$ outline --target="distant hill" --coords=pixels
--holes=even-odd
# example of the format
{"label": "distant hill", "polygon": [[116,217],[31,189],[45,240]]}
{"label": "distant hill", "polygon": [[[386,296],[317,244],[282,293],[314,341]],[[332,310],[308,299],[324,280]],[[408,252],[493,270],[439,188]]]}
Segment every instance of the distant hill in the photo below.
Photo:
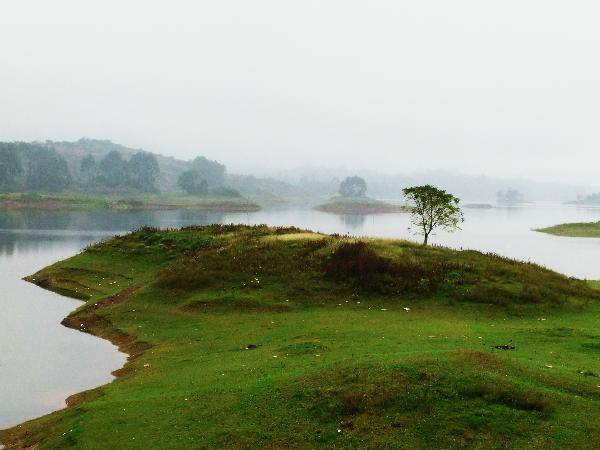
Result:
{"label": "distant hill", "polygon": [[[70,174],[79,174],[82,160],[90,154],[97,161],[101,160],[112,151],[117,151],[126,159],[141,151],[154,154],[160,169],[157,187],[161,193],[166,193],[179,191],[177,181],[181,173],[191,168],[191,161],[186,161],[148,151],[140,148],[136,149],[128,147],[105,140],[83,138],[73,142],[61,141],[46,141],[40,144],[53,148],[66,159]],[[226,186],[238,191],[242,194],[261,203],[278,203],[290,201],[299,202],[307,196],[306,192],[301,188],[282,181],[266,178],[259,178],[252,175],[226,174]]]}
{"label": "distant hill", "polygon": [[[114,143],[108,140],[102,140],[82,138],[75,142],[57,141],[46,141],[45,144],[52,147],[67,160],[67,163],[72,174],[77,173],[84,157],[91,154],[98,161],[105,157],[110,151],[117,151],[123,155],[127,160],[135,153],[147,150],[130,148],[119,144]],[[180,174],[188,168],[189,162],[151,152],[155,155],[160,168],[160,172],[158,184],[158,189],[163,192],[177,190],[177,179]]]}
{"label": "distant hill", "polygon": [[463,174],[445,170],[432,170],[408,171],[400,167],[397,173],[384,173],[366,169],[362,170],[354,168],[342,167],[333,168],[323,167],[304,167],[286,170],[272,170],[266,167],[260,172],[260,176],[271,176],[301,187],[316,196],[329,197],[337,193],[341,181],[345,176],[358,175],[365,179],[369,187],[370,196],[380,199],[395,199],[401,197],[401,191],[403,187],[429,183],[449,191],[456,195],[464,201],[475,202],[490,202],[496,199],[498,191],[513,189],[520,191],[526,200],[537,201],[567,201],[600,190],[598,187],[548,182],[541,182],[519,178],[501,178]]}

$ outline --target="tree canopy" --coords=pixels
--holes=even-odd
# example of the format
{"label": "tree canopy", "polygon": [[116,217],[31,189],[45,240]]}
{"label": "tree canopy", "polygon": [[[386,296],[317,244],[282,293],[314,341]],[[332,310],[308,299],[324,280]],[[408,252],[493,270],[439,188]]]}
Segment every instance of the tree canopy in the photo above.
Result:
{"label": "tree canopy", "polygon": [[411,224],[416,228],[416,232],[424,237],[424,245],[427,245],[430,234],[438,227],[450,232],[455,231],[464,220],[463,214],[459,207],[459,199],[453,195],[431,185],[423,185],[403,189],[404,196],[413,204],[411,216]]}
{"label": "tree canopy", "polygon": [[191,165],[191,169],[197,172],[200,179],[205,180],[208,188],[213,188],[223,186],[225,182],[226,169],[225,165],[221,164],[216,161],[212,161],[202,156],[199,156],[192,161]]}
{"label": "tree canopy", "polygon": [[0,143],[0,192],[9,192],[18,190],[21,179],[24,172],[21,156],[17,150],[16,145],[7,143]]}
{"label": "tree canopy", "polygon": [[182,172],[178,179],[178,186],[188,194],[193,195],[205,194],[208,190],[208,184],[206,180],[202,177],[199,171],[194,169],[190,169]]}
{"label": "tree canopy", "polygon": [[138,152],[132,156],[128,163],[128,167],[130,183],[131,186],[136,189],[143,192],[152,192],[157,190],[156,186],[160,172],[160,169],[157,160],[153,154],[145,152]]}
{"label": "tree canopy", "polygon": [[151,153],[141,151],[133,154],[129,160],[125,160],[121,153],[115,149],[107,153],[98,164],[92,154],[88,154],[82,160],[80,166],[79,180],[82,187],[91,190],[129,191],[144,192],[157,192],[157,184],[160,174],[160,168],[155,156]]}
{"label": "tree canopy", "polygon": [[87,173],[95,171],[96,167],[96,161],[93,155],[89,154],[82,159],[80,166],[80,170],[83,172],[87,172]]}
{"label": "tree canopy", "polygon": [[116,188],[120,186],[126,186],[129,184],[128,169],[127,163],[123,158],[119,151],[113,150],[106,155],[100,162],[98,168],[98,174],[96,178],[97,184],[103,185],[109,188]]}
{"label": "tree canopy", "polygon": [[15,192],[32,191],[49,192],[71,189],[81,192],[112,193],[151,193],[158,192],[160,188],[169,191],[179,187],[189,193],[196,194],[210,193],[216,195],[229,197],[240,196],[239,192],[232,188],[224,165],[201,156],[187,162],[165,157],[144,151],[136,151],[105,141],[82,139],[74,143],[45,141],[46,143],[0,142],[0,192]]}
{"label": "tree canopy", "polygon": [[41,146],[32,146],[27,153],[27,159],[28,163],[27,167],[26,190],[60,191],[63,190],[71,185],[72,181],[71,175],[68,169],[66,160],[52,148],[48,148]]}
{"label": "tree canopy", "polygon": [[341,183],[339,189],[339,194],[344,197],[361,197],[365,196],[367,190],[367,186],[366,182],[363,178],[356,176],[352,176],[344,179]]}

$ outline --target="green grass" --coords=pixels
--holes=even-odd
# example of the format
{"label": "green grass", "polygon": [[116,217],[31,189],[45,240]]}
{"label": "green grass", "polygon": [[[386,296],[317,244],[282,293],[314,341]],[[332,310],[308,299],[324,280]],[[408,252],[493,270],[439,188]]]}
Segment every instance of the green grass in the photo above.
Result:
{"label": "green grass", "polygon": [[122,196],[113,194],[99,195],[72,193],[33,193],[20,193],[0,194],[0,208],[13,209],[69,210],[111,209],[116,210],[154,210],[177,209],[188,209],[218,211],[255,211],[261,209],[258,205],[249,200],[242,197],[223,197],[211,195],[201,196],[167,195],[143,194]]}
{"label": "green grass", "polygon": [[326,203],[315,207],[316,210],[339,214],[364,214],[383,213],[406,212],[407,208],[404,206],[391,204],[378,200],[367,197],[345,197],[339,196],[331,199]]}
{"label": "green grass", "polygon": [[536,231],[559,236],[576,237],[600,237],[600,222],[595,222],[591,223],[570,223],[557,225],[545,228],[538,229],[534,230]]}
{"label": "green grass", "polygon": [[[41,448],[249,448],[310,447],[363,448],[598,448],[600,444],[600,292],[597,285],[569,278],[539,267],[477,252],[425,247],[402,241],[371,239],[365,241],[311,233],[291,228],[246,227],[230,225],[168,230],[145,229],[92,246],[81,254],[55,264],[28,278],[35,283],[88,300],[67,324],[110,339],[135,355],[112,383],[81,395],[73,406],[0,433],[0,440],[10,448],[37,445]],[[128,297],[105,298],[133,286],[142,286]],[[494,346],[512,342],[516,350],[496,350]]]}

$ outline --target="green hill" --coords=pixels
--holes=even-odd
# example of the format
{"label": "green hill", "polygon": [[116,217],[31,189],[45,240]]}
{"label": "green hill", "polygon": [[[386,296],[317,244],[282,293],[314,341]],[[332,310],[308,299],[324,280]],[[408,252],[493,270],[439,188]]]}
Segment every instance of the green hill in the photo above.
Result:
{"label": "green hill", "polygon": [[41,286],[87,302],[63,324],[110,340],[132,355],[114,383],[72,397],[68,408],[1,432],[0,439],[8,448],[309,448],[323,446],[334,448],[598,448],[600,444],[600,329],[597,318],[600,311],[600,291],[585,283],[536,266],[474,251],[458,251],[400,241],[374,239],[364,240],[317,234],[296,229],[217,225],[176,230],[144,229],[91,246],[81,254],[55,264],[26,279]]}

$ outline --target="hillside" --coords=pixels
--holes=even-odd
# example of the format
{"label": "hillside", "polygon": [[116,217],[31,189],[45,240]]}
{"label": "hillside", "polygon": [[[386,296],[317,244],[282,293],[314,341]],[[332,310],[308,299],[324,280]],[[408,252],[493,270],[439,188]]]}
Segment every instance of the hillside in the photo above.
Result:
{"label": "hillside", "polygon": [[[141,151],[148,151],[143,149],[135,149],[123,146],[112,142],[108,140],[101,140],[83,138],[73,142],[59,141],[48,141],[44,142],[55,149],[59,153],[64,156],[72,173],[77,173],[84,157],[91,155],[98,161],[105,157],[110,151],[119,151],[127,160],[134,154]],[[171,191],[177,189],[177,179],[180,174],[188,168],[188,162],[159,154],[151,152],[155,155],[160,168],[159,182],[157,187],[161,191]]]}
{"label": "hillside", "polygon": [[75,257],[54,264],[27,278],[40,286],[84,300],[85,304],[63,322],[66,326],[111,340],[132,355],[114,383],[71,397],[68,408],[1,432],[0,439],[8,448],[277,448],[281,447],[384,448],[596,448],[600,447],[599,329],[600,291],[585,283],[533,265],[473,251],[459,251],[382,239],[365,240],[317,234],[292,228],[278,228],[216,225],[175,230],[144,229],[94,245]]}
{"label": "hillside", "polygon": [[[236,197],[240,194],[253,202],[264,203],[306,202],[306,191],[285,182],[267,178],[258,178],[253,176],[227,173],[225,166],[215,161],[210,161],[201,156],[185,161],[139,149],[130,148],[105,140],[88,139],[84,138],[74,142],[50,141],[31,143],[0,143],[0,177],[11,178],[9,184],[0,178],[0,193],[39,192],[93,194],[108,196],[136,195],[142,193],[160,194],[170,196],[183,194],[182,190],[178,183],[179,176],[186,171],[198,170],[197,159],[203,160],[204,172],[200,175],[209,183],[204,190],[204,195],[216,197]],[[30,171],[28,166],[13,160],[20,158],[26,162],[38,160],[42,156],[55,166],[53,172],[46,177],[51,179],[32,187],[30,181],[24,180]],[[136,187],[134,183],[125,183],[129,174],[118,174],[139,154],[148,156],[153,161],[141,161],[147,165],[137,168],[139,177],[153,178],[147,182],[143,189]],[[104,159],[111,153],[117,153],[122,160],[111,161],[114,170],[104,170],[111,176],[109,181],[106,173],[100,173]],[[84,170],[82,164],[87,157],[94,170]],[[42,178],[45,172],[41,167],[38,175],[28,177],[34,181]],[[65,176],[61,183],[50,182],[60,176]],[[157,169],[150,168],[151,164],[157,164]],[[10,170],[4,176],[3,170]],[[147,175],[152,170],[155,174]]]}

